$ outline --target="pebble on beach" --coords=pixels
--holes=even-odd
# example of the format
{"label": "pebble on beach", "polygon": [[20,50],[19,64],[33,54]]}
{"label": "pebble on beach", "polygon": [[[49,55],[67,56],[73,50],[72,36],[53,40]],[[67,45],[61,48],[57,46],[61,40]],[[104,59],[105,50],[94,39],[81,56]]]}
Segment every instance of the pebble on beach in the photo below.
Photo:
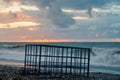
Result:
{"label": "pebble on beach", "polygon": [[[0,80],[120,80],[120,74],[118,75],[119,74],[114,74],[100,73],[90,73],[90,78],[80,77],[82,76],[70,75],[63,75],[58,78],[46,78],[38,79],[33,76],[24,76],[23,73],[23,67],[19,67],[11,66],[0,65]],[[57,75],[51,74],[53,75],[51,76],[59,76]]]}

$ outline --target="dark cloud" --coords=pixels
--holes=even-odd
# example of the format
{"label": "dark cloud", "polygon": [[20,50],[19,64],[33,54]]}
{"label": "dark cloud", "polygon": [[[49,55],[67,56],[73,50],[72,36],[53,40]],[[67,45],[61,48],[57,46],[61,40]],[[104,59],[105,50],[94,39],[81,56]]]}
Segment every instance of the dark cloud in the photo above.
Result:
{"label": "dark cloud", "polygon": [[66,14],[68,13],[63,13],[62,10],[61,6],[59,5],[59,1],[57,0],[34,0],[36,1],[32,3],[36,5],[40,8],[44,8],[44,11],[47,6],[48,8],[48,13],[44,13],[47,15],[48,15],[48,16],[53,23],[57,26],[62,28],[66,28],[74,24],[75,22],[75,21],[72,17],[72,16]]}
{"label": "dark cloud", "polygon": [[77,1],[73,0],[59,0],[60,3],[63,7],[67,8],[80,9],[85,9],[91,7],[89,6],[94,7],[101,7],[105,5],[106,4],[113,2],[120,2],[119,0],[81,0]]}
{"label": "dark cloud", "polygon": [[54,3],[53,3],[49,6],[49,10],[51,18],[54,23],[55,24],[60,27],[65,28],[70,26],[71,25],[75,23],[75,19],[74,21],[71,16],[70,16],[65,13],[63,13],[61,9],[55,1]]}
{"label": "dark cloud", "polygon": [[74,24],[75,22],[76,21],[72,19],[72,16],[68,15],[66,14],[68,13],[63,13],[61,9],[64,8],[68,9],[72,9],[85,10],[85,9],[88,10],[89,17],[92,17],[92,8],[97,7],[102,7],[106,4],[109,4],[107,3],[118,1],[116,0],[78,0],[80,1],[76,0],[78,1],[72,0],[33,0],[35,1],[31,0],[26,0],[29,2],[36,5],[41,8],[42,7],[44,8],[49,7],[49,12],[45,14],[48,15],[49,15],[49,17],[55,25],[59,26],[60,27],[68,27]]}
{"label": "dark cloud", "polygon": [[91,17],[92,15],[91,16],[91,11],[93,7],[100,7],[98,8],[105,6],[103,5],[108,4],[112,2],[120,2],[120,0],[81,0],[77,1],[73,0],[59,0],[60,5],[64,8],[71,9],[75,9],[82,10],[87,9],[88,11],[89,16]]}
{"label": "dark cloud", "polygon": [[102,7],[106,4],[108,4],[112,2],[120,2],[119,0],[89,0],[89,3],[94,7]]}

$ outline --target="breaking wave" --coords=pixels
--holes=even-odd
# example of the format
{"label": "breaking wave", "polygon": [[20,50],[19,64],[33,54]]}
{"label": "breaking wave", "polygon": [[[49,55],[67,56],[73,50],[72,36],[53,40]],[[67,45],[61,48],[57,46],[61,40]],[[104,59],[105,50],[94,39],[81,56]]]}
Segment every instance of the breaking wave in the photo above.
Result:
{"label": "breaking wave", "polygon": [[25,44],[15,44],[13,45],[9,44],[5,44],[1,47],[6,48],[18,48],[25,47]]}
{"label": "breaking wave", "polygon": [[91,56],[91,61],[90,61],[92,65],[98,65],[111,66],[120,66],[120,48],[115,48],[109,49],[111,48],[107,49],[109,48],[92,48],[92,55],[93,53],[96,54]]}

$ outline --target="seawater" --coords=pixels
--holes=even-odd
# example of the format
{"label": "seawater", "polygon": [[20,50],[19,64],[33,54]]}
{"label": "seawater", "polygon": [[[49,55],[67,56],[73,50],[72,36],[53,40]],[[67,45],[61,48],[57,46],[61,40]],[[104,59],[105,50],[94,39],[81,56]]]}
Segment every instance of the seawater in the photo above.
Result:
{"label": "seawater", "polygon": [[4,61],[8,62],[6,61],[19,62],[24,62],[25,49],[25,45],[28,44],[46,44],[53,45],[68,46],[75,47],[90,48],[91,50],[90,65],[90,71],[93,72],[102,72],[111,73],[120,74],[120,43],[118,42],[62,42],[60,43],[0,43],[0,61]]}

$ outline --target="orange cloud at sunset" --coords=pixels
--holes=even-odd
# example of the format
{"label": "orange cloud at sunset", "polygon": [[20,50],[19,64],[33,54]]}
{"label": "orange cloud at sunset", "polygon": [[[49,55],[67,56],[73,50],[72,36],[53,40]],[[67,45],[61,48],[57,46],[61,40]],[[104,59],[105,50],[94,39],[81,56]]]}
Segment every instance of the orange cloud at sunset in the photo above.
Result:
{"label": "orange cloud at sunset", "polygon": [[0,13],[9,12],[9,11],[14,12],[20,12],[24,10],[30,10],[35,11],[39,11],[39,8],[35,7],[37,6],[28,5],[24,5],[20,3],[22,2],[19,2],[15,0],[16,1],[12,1],[0,2],[1,7],[0,8]]}
{"label": "orange cloud at sunset", "polygon": [[6,0],[6,2],[19,2],[21,0]]}
{"label": "orange cloud at sunset", "polygon": [[28,15],[26,15],[22,12],[14,13],[11,12],[7,13],[0,13],[0,23],[7,23],[14,22],[17,21],[15,22],[20,21],[33,21],[32,17]]}
{"label": "orange cloud at sunset", "polygon": [[1,24],[0,23],[0,28],[14,28],[23,27],[34,26],[41,25],[39,23],[31,22],[12,22],[14,23]]}
{"label": "orange cloud at sunset", "polygon": [[120,38],[118,38],[114,40],[116,41],[114,42],[120,42]]}

